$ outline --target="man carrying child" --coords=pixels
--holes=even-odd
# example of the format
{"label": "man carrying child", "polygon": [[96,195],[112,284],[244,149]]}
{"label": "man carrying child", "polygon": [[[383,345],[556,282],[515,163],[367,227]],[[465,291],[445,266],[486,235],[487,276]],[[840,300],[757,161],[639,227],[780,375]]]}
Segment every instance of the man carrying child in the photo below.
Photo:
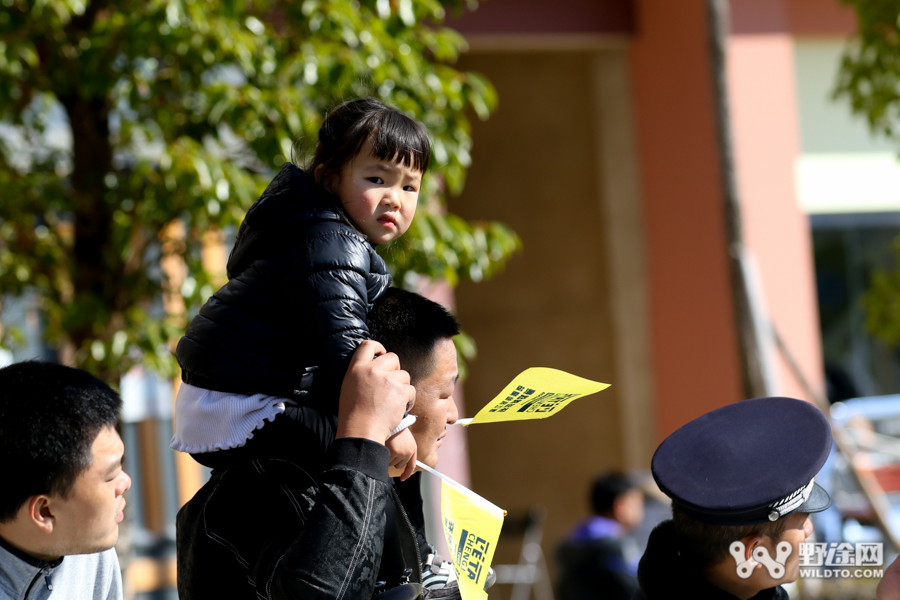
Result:
{"label": "man carrying child", "polygon": [[[214,471],[210,480],[179,513],[177,523],[179,591],[180,599],[213,598],[356,599],[372,597],[377,582],[384,581],[387,588],[424,579],[417,534],[388,477],[389,452],[383,444],[402,417],[407,404],[415,398],[411,413],[418,417],[410,429],[416,441],[419,459],[433,467],[446,429],[458,417],[452,395],[458,375],[453,337],[459,331],[455,319],[440,306],[417,295],[392,288],[373,309],[369,319],[373,337],[384,339],[397,354],[385,353],[384,346],[374,341],[364,342],[353,357],[341,391],[337,436],[328,453],[324,471],[307,471],[295,462],[280,458],[261,458]],[[441,597],[436,591],[425,597]]]}

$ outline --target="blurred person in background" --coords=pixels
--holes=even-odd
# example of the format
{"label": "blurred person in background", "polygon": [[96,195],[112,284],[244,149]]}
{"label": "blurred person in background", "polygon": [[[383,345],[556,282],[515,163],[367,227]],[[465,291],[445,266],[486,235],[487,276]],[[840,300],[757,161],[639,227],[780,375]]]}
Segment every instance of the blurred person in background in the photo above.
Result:
{"label": "blurred person in background", "polygon": [[556,558],[559,570],[558,589],[560,600],[582,600],[598,598],[629,599],[638,590],[637,575],[638,550],[624,536],[642,522],[644,511],[644,496],[637,483],[621,473],[611,472],[599,476],[593,483],[590,497],[593,515],[578,525],[566,541],[557,549]]}

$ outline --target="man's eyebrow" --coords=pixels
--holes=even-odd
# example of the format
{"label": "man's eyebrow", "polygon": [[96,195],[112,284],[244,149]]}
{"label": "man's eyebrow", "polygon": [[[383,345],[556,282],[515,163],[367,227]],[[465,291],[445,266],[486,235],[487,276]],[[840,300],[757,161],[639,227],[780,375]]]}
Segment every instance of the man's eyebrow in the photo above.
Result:
{"label": "man's eyebrow", "polygon": [[118,460],[111,463],[106,472],[106,475],[112,475],[115,471],[123,466],[125,457],[123,451],[123,454],[119,456]]}

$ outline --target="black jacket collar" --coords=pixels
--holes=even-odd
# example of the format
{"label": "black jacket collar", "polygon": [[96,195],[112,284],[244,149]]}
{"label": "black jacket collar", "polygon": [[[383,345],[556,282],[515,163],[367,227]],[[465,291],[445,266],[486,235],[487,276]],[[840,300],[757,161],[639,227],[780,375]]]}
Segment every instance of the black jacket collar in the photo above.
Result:
{"label": "black jacket collar", "polygon": [[227,272],[229,279],[234,278],[257,259],[278,253],[272,249],[279,244],[290,246],[298,233],[315,222],[332,221],[343,223],[349,226],[362,238],[371,244],[368,238],[344,211],[338,198],[316,183],[311,176],[291,163],[285,163],[260,197],[248,211],[240,228],[227,263]]}
{"label": "black jacket collar", "polygon": [[12,545],[0,536],[0,546],[15,557],[23,561],[29,565],[38,568],[54,568],[62,562],[63,557],[51,562],[46,561],[37,558],[23,551]]}
{"label": "black jacket collar", "polygon": [[[692,598],[706,600],[737,600],[734,596],[715,586],[705,579],[696,565],[681,548],[675,532],[673,521],[667,520],[659,524],[651,533],[646,551],[639,564],[638,576],[641,592],[646,600],[653,600],[673,598]],[[752,600],[788,600],[788,595],[780,586],[761,591]],[[640,594],[635,598],[641,598]]]}

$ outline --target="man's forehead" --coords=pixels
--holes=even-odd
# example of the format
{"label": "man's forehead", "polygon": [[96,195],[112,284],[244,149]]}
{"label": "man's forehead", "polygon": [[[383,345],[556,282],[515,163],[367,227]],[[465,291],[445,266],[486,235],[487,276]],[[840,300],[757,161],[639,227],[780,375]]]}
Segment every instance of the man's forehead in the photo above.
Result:
{"label": "man's forehead", "polygon": [[92,444],[92,454],[95,461],[98,459],[107,460],[117,460],[124,452],[124,443],[116,430],[112,426],[106,425],[99,431]]}
{"label": "man's forehead", "polygon": [[432,359],[434,362],[434,369],[433,373],[439,376],[442,380],[455,382],[458,378],[459,374],[458,363],[458,355],[453,341],[449,338],[441,338],[435,345],[432,354]]}
{"label": "man's forehead", "polygon": [[123,441],[114,427],[110,425],[105,425],[99,431],[92,442],[90,454],[90,463],[77,475],[76,486],[82,485],[78,481],[86,481],[91,485],[99,478],[105,478],[123,463],[125,447]]}

